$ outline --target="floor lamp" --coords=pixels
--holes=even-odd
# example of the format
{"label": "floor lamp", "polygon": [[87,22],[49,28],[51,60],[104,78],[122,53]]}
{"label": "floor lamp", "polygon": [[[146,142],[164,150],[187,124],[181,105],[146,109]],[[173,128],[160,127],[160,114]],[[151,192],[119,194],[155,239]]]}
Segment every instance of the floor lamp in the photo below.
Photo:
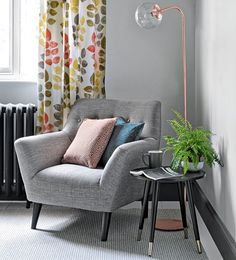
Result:
{"label": "floor lamp", "polygon": [[[161,23],[163,16],[166,12],[170,10],[174,10],[178,11],[181,16],[182,20],[182,53],[183,75],[184,83],[183,87],[184,107],[184,119],[186,125],[187,119],[187,86],[186,79],[187,75],[186,64],[186,45],[185,22],[185,17],[182,9],[175,5],[167,6],[169,7],[161,8],[158,4],[152,3],[143,3],[137,8],[135,16],[136,21],[139,26],[146,29],[151,29],[157,27]],[[179,230],[183,229],[182,220],[166,219],[159,219],[156,224],[156,228],[163,230]]]}

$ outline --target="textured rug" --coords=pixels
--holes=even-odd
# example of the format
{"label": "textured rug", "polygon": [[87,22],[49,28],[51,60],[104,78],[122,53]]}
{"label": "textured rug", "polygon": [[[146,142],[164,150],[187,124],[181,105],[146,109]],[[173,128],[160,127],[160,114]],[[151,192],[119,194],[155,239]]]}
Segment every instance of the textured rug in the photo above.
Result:
{"label": "textured rug", "polygon": [[[36,230],[31,230],[30,226],[32,209],[26,209],[24,204],[0,204],[0,259],[3,260],[42,260],[40,259],[81,260],[94,259],[99,260],[110,259],[114,260],[119,259],[125,260],[132,259],[152,259],[147,256],[149,231],[149,220],[146,219],[142,237],[142,241],[138,242],[136,240],[140,210],[134,209],[121,209],[114,213],[112,217],[108,240],[107,242],[100,242],[101,220],[101,214],[92,212],[66,208],[47,206],[43,206]],[[204,251],[200,256],[197,252],[191,224],[190,222],[189,235],[189,239],[183,239],[183,232],[164,232],[156,231],[153,259],[184,260],[192,260],[197,259],[199,260],[208,259]],[[162,217],[173,217],[178,218],[179,210],[159,210],[158,215]]]}

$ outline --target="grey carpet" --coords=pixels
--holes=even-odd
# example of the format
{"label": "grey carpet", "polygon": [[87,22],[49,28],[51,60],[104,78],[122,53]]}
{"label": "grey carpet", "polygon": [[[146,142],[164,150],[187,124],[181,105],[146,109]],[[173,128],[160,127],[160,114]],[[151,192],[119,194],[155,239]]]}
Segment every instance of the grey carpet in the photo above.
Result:
{"label": "grey carpet", "polygon": [[[109,237],[107,242],[100,242],[101,218],[101,214],[67,208],[43,206],[38,224],[38,230],[31,230],[30,226],[32,209],[25,209],[24,205],[20,204],[0,204],[0,260],[20,260],[55,259],[66,260],[81,259],[85,260],[90,259],[102,260],[107,259],[120,259],[124,260],[133,259],[150,259],[147,254],[149,231],[149,221],[146,221],[141,242],[137,242],[136,238],[140,211],[136,209],[122,209],[114,213],[111,222]],[[196,251],[196,247],[192,229],[190,224],[189,233],[189,239],[183,239],[183,232],[164,232],[156,231],[153,259],[184,260],[197,259],[199,260],[208,259],[204,251],[200,256]],[[175,210],[159,210],[159,216],[170,217],[178,217],[179,211]]]}

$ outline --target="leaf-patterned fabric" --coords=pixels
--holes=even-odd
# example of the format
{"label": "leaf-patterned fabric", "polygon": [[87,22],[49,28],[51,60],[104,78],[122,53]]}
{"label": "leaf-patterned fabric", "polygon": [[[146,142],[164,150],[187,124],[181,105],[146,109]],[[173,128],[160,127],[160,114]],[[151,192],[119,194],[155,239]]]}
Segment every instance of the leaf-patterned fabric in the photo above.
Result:
{"label": "leaf-patterned fabric", "polygon": [[36,132],[41,133],[57,131],[62,129],[67,117],[70,108],[78,98],[105,98],[105,60],[106,38],[105,34],[106,20],[106,0],[41,0],[40,12],[39,31],[40,35],[39,40],[39,63],[38,86],[38,106],[37,127]]}

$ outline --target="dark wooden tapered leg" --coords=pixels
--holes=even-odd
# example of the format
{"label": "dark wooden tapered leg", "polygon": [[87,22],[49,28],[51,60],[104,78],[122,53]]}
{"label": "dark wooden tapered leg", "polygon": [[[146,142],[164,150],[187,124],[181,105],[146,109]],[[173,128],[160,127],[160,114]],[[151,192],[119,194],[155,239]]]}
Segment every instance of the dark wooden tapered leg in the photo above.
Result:
{"label": "dark wooden tapered leg", "polygon": [[102,218],[102,230],[101,241],[107,241],[108,233],[110,224],[111,216],[112,213],[110,212],[104,212]]}
{"label": "dark wooden tapered leg", "polygon": [[188,237],[188,229],[187,225],[186,210],[184,196],[184,186],[182,182],[178,182],[178,190],[180,206],[182,219],[184,231],[184,236],[186,240]]}
{"label": "dark wooden tapered leg", "polygon": [[29,209],[30,207],[31,202],[27,200],[26,203],[26,208]]}
{"label": "dark wooden tapered leg", "polygon": [[[149,202],[148,199],[144,210],[144,218],[148,218],[148,206]],[[145,195],[146,188],[148,184],[148,181],[145,181],[144,193],[143,198],[141,202],[142,203],[142,207],[143,207]]]}
{"label": "dark wooden tapered leg", "polygon": [[33,213],[32,218],[31,229],[36,229],[36,227],[38,220],[42,205],[42,204],[37,203],[33,203]]}
{"label": "dark wooden tapered leg", "polygon": [[151,226],[149,242],[148,255],[150,256],[152,255],[153,247],[155,232],[155,227],[157,214],[158,202],[158,189],[159,183],[157,181],[153,181],[152,183],[153,187],[152,194],[152,205],[151,222]]}
{"label": "dark wooden tapered leg", "polygon": [[188,199],[189,207],[191,215],[191,217],[193,225],[194,232],[195,238],[197,245],[197,249],[199,254],[202,253],[202,250],[200,238],[198,226],[196,214],[194,202],[194,199],[192,191],[192,185],[191,181],[187,181],[186,183]]}
{"label": "dark wooden tapered leg", "polygon": [[143,228],[144,221],[146,213],[146,212],[148,209],[148,201],[150,189],[151,181],[149,181],[147,180],[145,184],[144,198],[143,198],[141,214],[139,224],[139,228],[137,240],[139,241],[141,240],[141,236]]}

